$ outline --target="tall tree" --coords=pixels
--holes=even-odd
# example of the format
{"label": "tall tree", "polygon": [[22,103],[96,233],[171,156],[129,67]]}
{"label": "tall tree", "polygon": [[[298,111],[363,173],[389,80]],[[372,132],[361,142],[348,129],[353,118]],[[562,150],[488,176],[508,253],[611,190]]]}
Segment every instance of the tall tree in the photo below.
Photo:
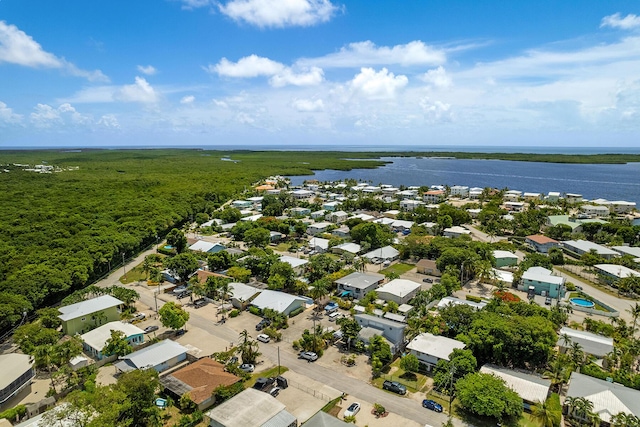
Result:
{"label": "tall tree", "polygon": [[159,309],[158,314],[159,314],[161,323],[166,327],[176,330],[182,328],[186,323],[189,319],[189,313],[185,311],[182,307],[174,302],[171,301],[166,303]]}

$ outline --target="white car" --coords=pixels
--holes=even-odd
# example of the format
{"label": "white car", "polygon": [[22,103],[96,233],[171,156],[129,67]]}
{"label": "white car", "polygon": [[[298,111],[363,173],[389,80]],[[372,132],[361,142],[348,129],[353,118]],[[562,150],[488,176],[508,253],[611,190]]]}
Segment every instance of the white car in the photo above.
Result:
{"label": "white car", "polygon": [[253,373],[255,368],[253,364],[243,364],[239,366],[239,368],[240,370],[247,373]]}
{"label": "white car", "polygon": [[360,403],[356,402],[354,402],[345,410],[344,415],[345,418],[351,416],[355,416],[359,411],[361,407]]}
{"label": "white car", "polygon": [[268,335],[264,334],[260,334],[257,336],[257,340],[262,342],[264,343],[268,343],[270,342],[270,338]]}

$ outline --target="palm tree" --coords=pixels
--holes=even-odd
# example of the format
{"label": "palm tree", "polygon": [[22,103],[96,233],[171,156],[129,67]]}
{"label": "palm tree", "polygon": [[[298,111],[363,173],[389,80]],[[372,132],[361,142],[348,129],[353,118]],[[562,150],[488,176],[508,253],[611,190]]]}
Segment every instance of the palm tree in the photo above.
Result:
{"label": "palm tree", "polygon": [[45,367],[50,377],[52,389],[55,391],[55,385],[51,374],[52,370],[53,361],[55,357],[56,347],[49,345],[40,345],[34,349],[34,357],[36,366]]}
{"label": "palm tree", "polygon": [[552,383],[552,387],[556,387],[559,394],[561,393],[563,385],[568,379],[571,371],[568,367],[567,361],[565,356],[558,354],[556,358],[550,365],[550,370],[545,372],[544,371],[544,375],[550,379]]}
{"label": "palm tree", "polygon": [[640,418],[639,418],[632,414],[628,414],[623,412],[620,412],[612,417],[610,422],[612,427],[636,427],[640,426]]}
{"label": "palm tree", "polygon": [[632,316],[633,320],[632,329],[632,333],[635,334],[637,321],[640,316],[640,305],[637,301],[636,304],[625,311],[629,312]]}
{"label": "palm tree", "polygon": [[573,365],[575,369],[579,372],[579,368],[584,364],[585,354],[580,344],[576,342],[573,342],[569,350],[569,355],[571,359]]}
{"label": "palm tree", "polygon": [[328,288],[328,283],[324,280],[319,280],[313,283],[313,287],[310,291],[310,295],[314,300],[318,309],[319,306],[319,301],[329,293]]}
{"label": "palm tree", "polygon": [[546,401],[544,402],[536,401],[532,407],[531,405],[531,417],[543,427],[555,427],[560,425],[561,419],[561,415],[560,411],[554,409],[548,405]]}
{"label": "palm tree", "polygon": [[[576,398],[567,398],[566,402],[569,404],[569,415],[573,418],[584,421],[591,422],[593,417],[592,418],[593,410],[593,403],[584,397],[576,397]],[[572,400],[569,402],[570,399]]]}

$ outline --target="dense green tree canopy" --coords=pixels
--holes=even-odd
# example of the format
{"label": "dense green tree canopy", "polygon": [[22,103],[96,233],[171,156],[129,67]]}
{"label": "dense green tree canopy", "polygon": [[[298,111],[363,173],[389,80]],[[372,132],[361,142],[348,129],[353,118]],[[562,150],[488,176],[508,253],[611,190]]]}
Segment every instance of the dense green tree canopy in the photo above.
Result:
{"label": "dense green tree canopy", "polygon": [[184,310],[181,306],[171,301],[166,303],[159,309],[158,314],[159,314],[161,323],[166,327],[176,330],[181,328],[185,325],[189,318],[189,313]]}
{"label": "dense green tree canopy", "polygon": [[514,417],[518,416],[522,413],[523,405],[522,398],[514,391],[506,386],[503,380],[491,374],[477,373],[472,373],[467,375],[456,383],[456,394],[462,406],[470,412],[480,415],[493,417],[499,419]]}

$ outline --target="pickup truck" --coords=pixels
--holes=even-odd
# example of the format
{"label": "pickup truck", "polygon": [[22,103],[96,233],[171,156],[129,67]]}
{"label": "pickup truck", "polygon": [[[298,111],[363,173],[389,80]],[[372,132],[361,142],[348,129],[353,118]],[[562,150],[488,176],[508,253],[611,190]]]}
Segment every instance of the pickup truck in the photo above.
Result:
{"label": "pickup truck", "polygon": [[407,391],[405,386],[399,383],[394,381],[390,381],[386,380],[383,384],[383,389],[402,395],[405,395]]}

